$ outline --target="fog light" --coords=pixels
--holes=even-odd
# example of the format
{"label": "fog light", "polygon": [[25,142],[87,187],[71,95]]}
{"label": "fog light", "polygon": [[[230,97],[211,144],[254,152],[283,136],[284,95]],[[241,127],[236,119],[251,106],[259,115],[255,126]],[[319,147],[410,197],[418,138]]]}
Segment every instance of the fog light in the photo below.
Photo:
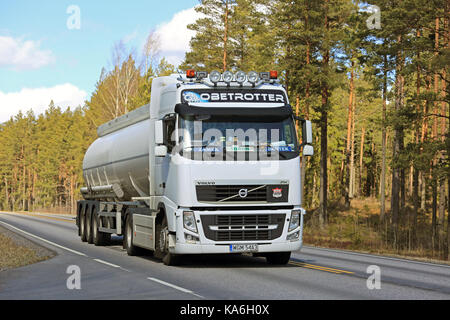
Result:
{"label": "fog light", "polygon": [[242,71],[237,71],[235,77],[237,82],[241,84],[245,82],[247,77],[246,73]]}
{"label": "fog light", "polygon": [[185,239],[187,243],[195,243],[199,241],[199,238],[186,233],[185,234]]}
{"label": "fog light", "polygon": [[248,81],[253,84],[254,84],[259,80],[259,76],[257,72],[254,71],[250,71],[247,76],[248,77]]}
{"label": "fog light", "polygon": [[224,82],[229,83],[233,80],[233,73],[229,71],[225,71],[222,76],[223,76],[223,78]]}
{"label": "fog light", "polygon": [[220,81],[221,77],[221,76],[220,72],[216,71],[212,71],[209,76],[211,82],[216,83]]}
{"label": "fog light", "polygon": [[291,234],[287,236],[287,240],[291,240],[292,241],[297,240],[299,239],[300,231],[298,231],[296,232]]}

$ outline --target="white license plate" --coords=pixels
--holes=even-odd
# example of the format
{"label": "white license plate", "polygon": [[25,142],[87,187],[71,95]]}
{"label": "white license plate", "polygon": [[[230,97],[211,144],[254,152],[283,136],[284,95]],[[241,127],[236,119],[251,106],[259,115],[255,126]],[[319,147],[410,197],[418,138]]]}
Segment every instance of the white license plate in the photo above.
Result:
{"label": "white license plate", "polygon": [[258,252],[258,245],[256,244],[235,244],[229,246],[230,250],[230,252]]}

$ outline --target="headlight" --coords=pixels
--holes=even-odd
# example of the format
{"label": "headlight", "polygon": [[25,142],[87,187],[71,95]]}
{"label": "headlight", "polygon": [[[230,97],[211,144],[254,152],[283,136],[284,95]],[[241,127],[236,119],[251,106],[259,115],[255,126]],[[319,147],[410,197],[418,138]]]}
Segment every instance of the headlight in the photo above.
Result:
{"label": "headlight", "polygon": [[299,211],[292,211],[290,221],[288,232],[294,230],[299,227],[300,221],[300,216],[301,212]]}
{"label": "headlight", "polygon": [[197,228],[195,219],[194,212],[190,211],[184,211],[183,214],[183,218],[184,226],[186,229],[191,231],[197,233]]}

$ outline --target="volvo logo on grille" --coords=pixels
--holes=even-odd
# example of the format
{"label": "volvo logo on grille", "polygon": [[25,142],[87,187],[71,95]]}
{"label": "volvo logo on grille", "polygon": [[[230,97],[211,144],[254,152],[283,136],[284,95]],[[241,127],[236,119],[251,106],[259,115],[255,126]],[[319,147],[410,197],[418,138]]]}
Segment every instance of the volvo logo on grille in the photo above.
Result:
{"label": "volvo logo on grille", "polygon": [[238,194],[240,194],[238,195],[242,198],[246,198],[248,194],[248,189],[240,189]]}

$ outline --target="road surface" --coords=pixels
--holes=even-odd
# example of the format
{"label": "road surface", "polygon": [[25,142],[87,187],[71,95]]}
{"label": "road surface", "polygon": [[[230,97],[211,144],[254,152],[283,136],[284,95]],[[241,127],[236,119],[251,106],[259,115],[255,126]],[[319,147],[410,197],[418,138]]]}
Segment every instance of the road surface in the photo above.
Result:
{"label": "road surface", "polygon": [[[450,299],[450,266],[336,250],[307,247],[292,254],[291,262],[285,266],[271,266],[266,264],[265,259],[243,255],[237,256],[190,256],[185,258],[181,266],[169,267],[149,255],[130,258],[122,248],[120,237],[114,237],[112,246],[100,247],[81,242],[73,218],[48,215],[0,213],[0,225],[56,252],[56,257],[39,263],[15,269],[0,272],[0,299],[131,299],[200,300],[204,299],[241,300],[359,299]],[[69,266],[78,266],[80,273],[80,289],[68,289],[67,282],[73,283],[72,273],[67,273]],[[374,270],[380,268],[380,289],[369,289],[368,284],[373,284]]]}

